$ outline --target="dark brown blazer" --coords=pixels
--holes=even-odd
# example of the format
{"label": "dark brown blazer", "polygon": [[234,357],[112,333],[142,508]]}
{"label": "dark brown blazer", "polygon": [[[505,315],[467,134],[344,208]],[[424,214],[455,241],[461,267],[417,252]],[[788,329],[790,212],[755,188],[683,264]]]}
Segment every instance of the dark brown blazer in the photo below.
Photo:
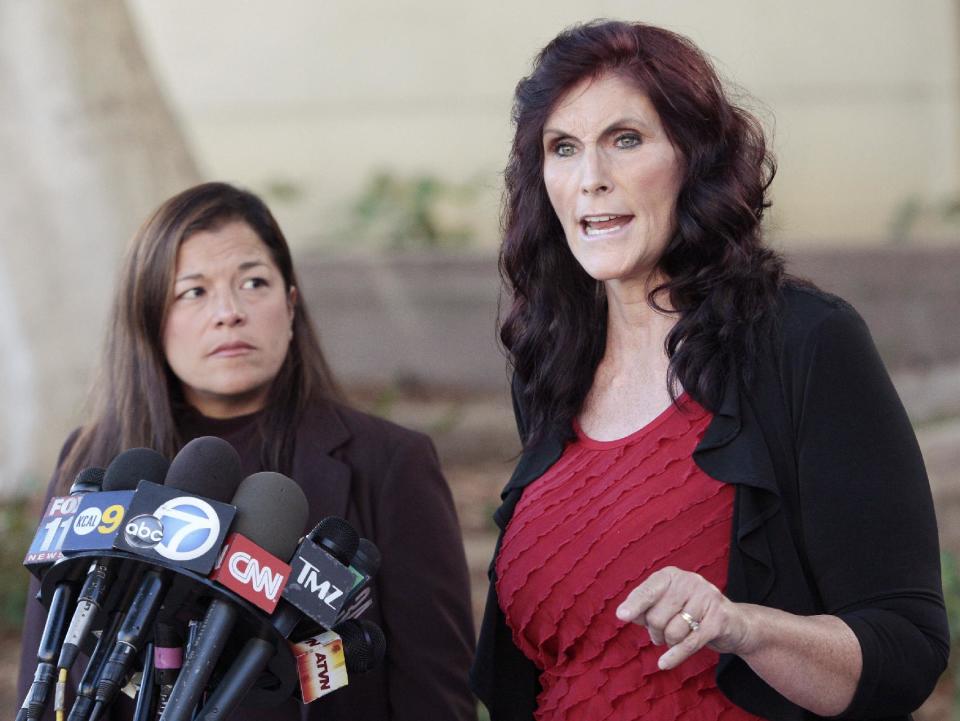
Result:
{"label": "dark brown blazer", "polygon": [[[369,673],[351,678],[348,686],[304,707],[294,699],[277,708],[240,710],[233,718],[237,721],[421,721],[476,719],[475,703],[466,682],[473,654],[474,634],[470,604],[468,575],[460,530],[450,491],[441,473],[434,447],[427,436],[337,404],[319,403],[311,407],[298,430],[292,476],[303,488],[309,501],[309,528],[326,516],[341,516],[377,545],[382,554],[382,563],[374,585],[375,604],[364,615],[382,627],[388,643],[384,663]],[[19,695],[25,692],[35,661],[29,658],[36,650],[45,617],[44,608],[32,598],[33,583],[25,619]],[[114,711],[114,719],[130,718],[125,708]]]}

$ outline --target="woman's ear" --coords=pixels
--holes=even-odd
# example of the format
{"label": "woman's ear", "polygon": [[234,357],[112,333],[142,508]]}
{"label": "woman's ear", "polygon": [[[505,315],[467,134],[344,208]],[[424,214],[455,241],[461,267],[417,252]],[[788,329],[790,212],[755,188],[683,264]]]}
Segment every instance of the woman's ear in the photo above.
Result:
{"label": "woman's ear", "polygon": [[291,340],[293,337],[293,323],[296,305],[298,301],[298,295],[296,287],[291,285],[288,292],[287,302],[288,316],[290,324],[288,336]]}
{"label": "woman's ear", "polygon": [[288,309],[288,314],[291,321],[292,322],[296,305],[299,299],[297,289],[295,286],[290,286],[288,293],[287,303]]}

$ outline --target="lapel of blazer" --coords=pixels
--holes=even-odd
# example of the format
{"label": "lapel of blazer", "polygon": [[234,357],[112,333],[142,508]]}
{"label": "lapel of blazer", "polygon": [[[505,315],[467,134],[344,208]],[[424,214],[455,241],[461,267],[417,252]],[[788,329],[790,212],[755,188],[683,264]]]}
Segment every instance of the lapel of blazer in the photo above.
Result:
{"label": "lapel of blazer", "polygon": [[328,516],[346,517],[351,483],[351,470],[347,464],[331,454],[352,437],[332,403],[320,402],[309,407],[298,428],[293,463],[294,479],[300,484],[308,498],[310,511],[309,523],[312,527],[322,518]]}

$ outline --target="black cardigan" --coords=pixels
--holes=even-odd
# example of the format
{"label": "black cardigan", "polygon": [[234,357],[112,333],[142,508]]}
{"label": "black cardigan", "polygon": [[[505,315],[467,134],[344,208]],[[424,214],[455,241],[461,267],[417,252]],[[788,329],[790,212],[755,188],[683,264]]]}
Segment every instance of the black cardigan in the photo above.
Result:
{"label": "black cardigan", "polygon": [[[766,605],[801,615],[834,614],[850,625],[862,648],[863,670],[854,698],[841,717],[904,719],[925,700],[945,667],[950,648],[941,584],[936,521],[926,471],[912,428],[862,319],[846,302],[811,288],[790,286],[783,291],[775,332],[758,363],[749,388],[734,377],[727,383],[723,399],[693,456],[698,466],[715,479],[737,485],[726,594],[734,601]],[[495,564],[491,562],[489,592],[470,684],[496,721],[532,720],[539,688],[539,670],[515,646],[496,597]],[[780,696],[735,655],[722,654],[716,671],[719,688],[736,704],[764,718],[789,721],[820,718]],[[567,437],[556,433],[526,449],[502,494],[503,503],[493,515],[502,535],[524,490],[561,456]],[[525,434],[523,411],[514,392],[514,409],[522,438]]]}

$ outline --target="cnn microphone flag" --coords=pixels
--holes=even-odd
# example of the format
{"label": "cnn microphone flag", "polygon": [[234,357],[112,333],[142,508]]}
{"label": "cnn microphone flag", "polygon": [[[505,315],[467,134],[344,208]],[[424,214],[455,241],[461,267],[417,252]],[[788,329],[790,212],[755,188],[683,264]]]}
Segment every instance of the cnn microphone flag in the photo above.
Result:
{"label": "cnn microphone flag", "polygon": [[291,567],[239,533],[232,533],[228,537],[210,578],[244,598],[268,613],[272,613],[280,599],[282,591],[290,576]]}

